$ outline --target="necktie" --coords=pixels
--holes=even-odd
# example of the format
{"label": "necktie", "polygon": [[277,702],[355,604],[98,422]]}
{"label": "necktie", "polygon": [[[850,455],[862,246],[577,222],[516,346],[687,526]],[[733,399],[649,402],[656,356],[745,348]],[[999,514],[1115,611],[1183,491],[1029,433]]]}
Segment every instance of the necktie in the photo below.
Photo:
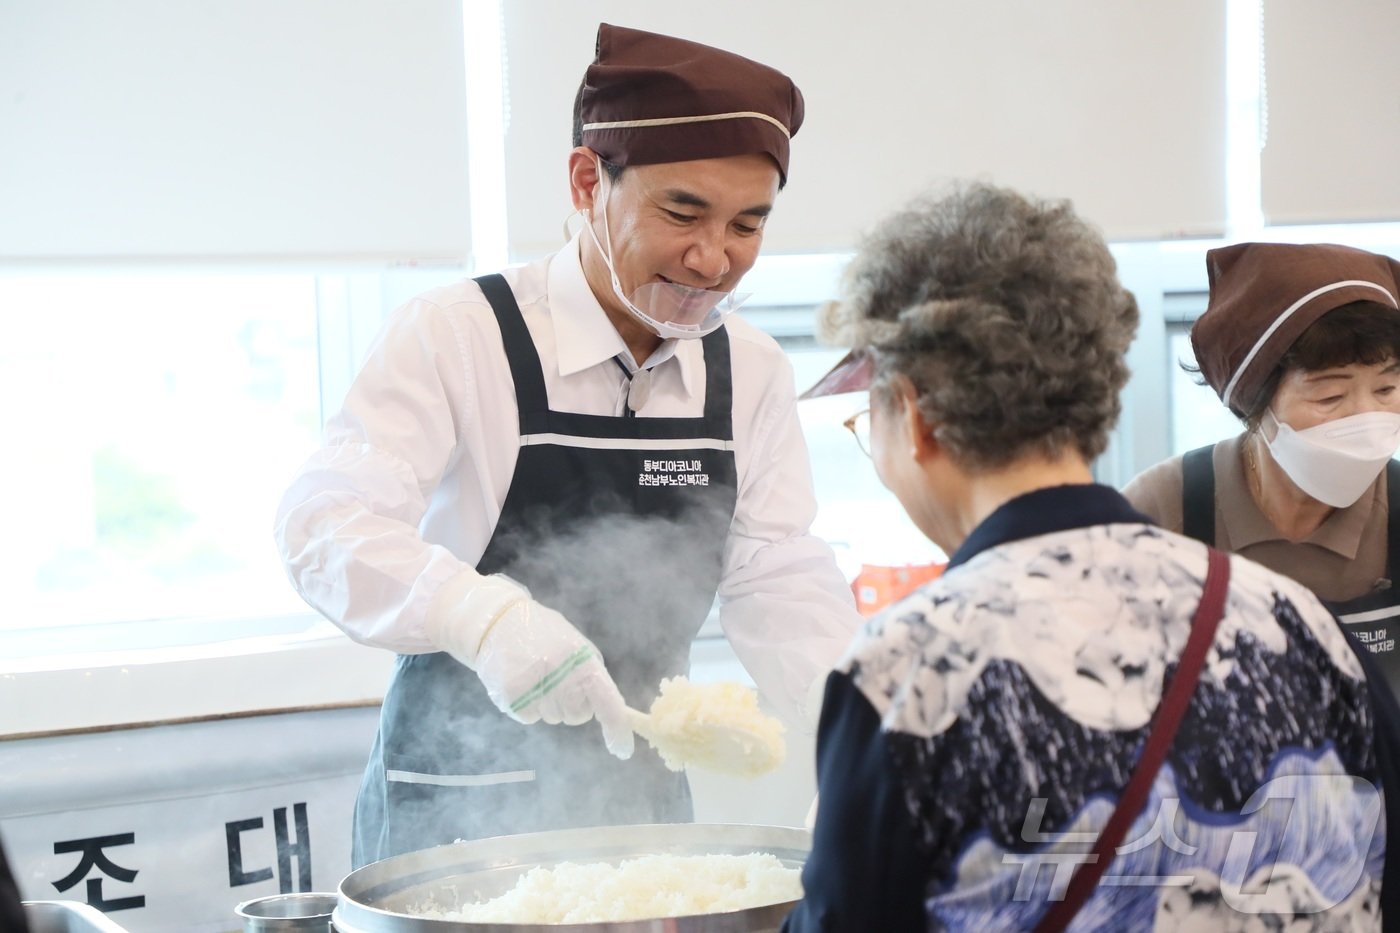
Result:
{"label": "necktie", "polygon": [[652,379],[652,371],[647,369],[640,369],[635,372],[630,371],[620,357],[614,357],[615,361],[629,382],[628,389],[626,416],[632,417],[643,408],[649,397]]}

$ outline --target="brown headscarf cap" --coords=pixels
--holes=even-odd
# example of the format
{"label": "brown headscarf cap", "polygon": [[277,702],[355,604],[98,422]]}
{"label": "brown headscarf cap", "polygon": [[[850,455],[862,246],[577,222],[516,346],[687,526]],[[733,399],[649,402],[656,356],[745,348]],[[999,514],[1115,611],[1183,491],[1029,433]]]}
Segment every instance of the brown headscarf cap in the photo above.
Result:
{"label": "brown headscarf cap", "polygon": [[1324,244],[1243,243],[1208,251],[1207,260],[1210,291],[1208,305],[1191,330],[1191,342],[1204,378],[1233,412],[1243,414],[1293,343],[1321,316],[1345,304],[1365,300],[1400,307],[1400,263],[1387,257],[1345,246]]}
{"label": "brown headscarf cap", "polygon": [[607,161],[621,166],[676,162],[765,152],[774,159],[784,182],[788,172],[790,137],[798,131],[804,116],[803,96],[790,79],[775,69],[726,51],[682,39],[603,23],[599,26],[595,61],[587,69],[580,99],[582,142]]}

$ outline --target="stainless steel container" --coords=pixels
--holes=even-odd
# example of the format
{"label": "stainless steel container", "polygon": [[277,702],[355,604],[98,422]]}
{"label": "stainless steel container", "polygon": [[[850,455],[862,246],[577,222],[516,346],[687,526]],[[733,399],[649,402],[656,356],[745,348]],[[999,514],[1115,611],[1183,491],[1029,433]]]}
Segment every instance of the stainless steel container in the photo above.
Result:
{"label": "stainless steel container", "polygon": [[31,933],[127,933],[126,928],[109,919],[105,914],[85,903],[69,901],[27,901],[22,903],[25,918]]}
{"label": "stainless steel container", "polygon": [[725,913],[591,924],[510,924],[457,922],[420,917],[407,912],[414,906],[432,902],[444,911],[504,894],[530,869],[565,862],[615,862],[647,855],[743,855],[756,852],[773,854],[787,867],[800,868],[810,848],[810,834],[801,829],[752,825],[700,824],[651,824],[645,825],[585,828],[484,839],[431,848],[386,859],[351,872],[341,883],[332,922],[337,933],[773,933],[796,902],[786,902]]}
{"label": "stainless steel container", "polygon": [[319,892],[272,895],[246,901],[237,905],[235,912],[243,921],[244,933],[332,933],[331,916],[338,899],[336,894]]}

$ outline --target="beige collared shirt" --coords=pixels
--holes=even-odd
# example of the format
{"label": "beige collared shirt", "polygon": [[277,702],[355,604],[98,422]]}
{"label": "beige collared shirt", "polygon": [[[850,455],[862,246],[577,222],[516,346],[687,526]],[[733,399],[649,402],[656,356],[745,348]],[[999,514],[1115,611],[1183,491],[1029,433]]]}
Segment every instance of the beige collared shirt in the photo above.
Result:
{"label": "beige collared shirt", "polygon": [[[1353,506],[1335,510],[1309,537],[1296,543],[1283,538],[1263,514],[1248,490],[1241,451],[1244,434],[1218,443],[1212,453],[1216,488],[1215,546],[1241,555],[1304,584],[1324,600],[1345,602],[1391,586],[1386,577],[1388,506],[1386,475],[1384,471]],[[1173,532],[1183,531],[1183,457],[1177,456],[1147,469],[1122,490],[1133,506]]]}

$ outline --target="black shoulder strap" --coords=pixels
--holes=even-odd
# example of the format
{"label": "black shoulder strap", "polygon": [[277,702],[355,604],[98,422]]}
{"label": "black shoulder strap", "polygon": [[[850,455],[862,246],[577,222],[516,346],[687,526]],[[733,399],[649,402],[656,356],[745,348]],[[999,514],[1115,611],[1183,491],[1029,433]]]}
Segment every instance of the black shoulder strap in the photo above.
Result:
{"label": "black shoulder strap", "polygon": [[722,326],[703,338],[703,357],[706,370],[706,400],[704,416],[709,425],[706,432],[709,436],[724,440],[733,440],[732,413],[732,379],[729,336],[726,327]]}
{"label": "black shoulder strap", "polygon": [[1183,534],[1211,546],[1215,546],[1215,480],[1213,462],[1214,444],[1192,450],[1184,455],[1183,462],[1182,504],[1183,510]]}
{"label": "black shoulder strap", "polygon": [[1387,565],[1386,578],[1391,581],[1392,587],[1400,585],[1400,544],[1400,461],[1393,459],[1388,462],[1386,470],[1387,484],[1388,515],[1387,550]]}
{"label": "black shoulder strap", "polygon": [[488,274],[475,279],[493,309],[501,330],[504,347],[513,378],[523,434],[534,433],[544,429],[542,419],[548,419],[549,408],[546,389],[539,356],[509,284],[501,274]]}
{"label": "black shoulder strap", "polygon": [[1224,553],[1208,546],[1208,561],[1201,599],[1193,615],[1187,642],[1152,717],[1144,745],[1127,784],[1098,836],[1088,859],[1079,865],[1067,886],[1062,900],[1052,903],[1035,928],[1035,933],[1060,933],[1067,928],[1085,902],[1091,897],[1097,884],[1116,854],[1124,836],[1147,802],[1152,785],[1166,758],[1191,700],[1223,614],[1229,589],[1230,557]]}

